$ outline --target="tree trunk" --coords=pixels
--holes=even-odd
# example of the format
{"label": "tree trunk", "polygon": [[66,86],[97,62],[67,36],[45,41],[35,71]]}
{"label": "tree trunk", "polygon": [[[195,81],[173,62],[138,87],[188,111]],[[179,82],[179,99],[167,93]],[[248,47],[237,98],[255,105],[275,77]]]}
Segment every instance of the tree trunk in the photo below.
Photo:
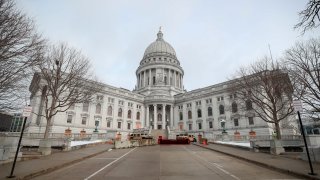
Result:
{"label": "tree trunk", "polygon": [[48,139],[49,137],[49,132],[51,124],[51,119],[53,118],[49,118],[48,117],[47,122],[44,135],[44,139]]}
{"label": "tree trunk", "polygon": [[276,137],[279,141],[281,139],[281,135],[280,126],[279,122],[277,122],[275,123],[276,133]]}

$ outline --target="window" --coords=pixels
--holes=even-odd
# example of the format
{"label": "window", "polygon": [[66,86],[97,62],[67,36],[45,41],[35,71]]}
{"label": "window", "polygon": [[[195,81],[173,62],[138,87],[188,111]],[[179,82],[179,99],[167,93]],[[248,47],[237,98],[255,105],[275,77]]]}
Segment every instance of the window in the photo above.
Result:
{"label": "window", "polygon": [[67,118],[67,123],[72,123],[72,117],[73,117],[70,113]]}
{"label": "window", "polygon": [[119,99],[118,104],[123,106],[124,105],[124,101],[120,100]]}
{"label": "window", "polygon": [[82,125],[86,125],[87,117],[82,117]]}
{"label": "window", "polygon": [[183,109],[183,106],[181,105],[177,107],[179,108],[177,109]]}
{"label": "window", "polygon": [[239,120],[238,119],[234,119],[234,126],[239,126]]}
{"label": "window", "polygon": [[219,106],[219,111],[220,115],[224,114],[224,106],[222,105]]}
{"label": "window", "polygon": [[99,102],[96,106],[96,114],[101,114],[101,104]]}
{"label": "window", "polygon": [[140,120],[140,112],[137,112],[136,117],[137,120]]}
{"label": "window", "polygon": [[82,111],[84,112],[88,112],[89,107],[89,103],[88,102],[84,102],[86,103],[83,103],[83,107]]}
{"label": "window", "polygon": [[158,116],[158,121],[162,121],[162,114],[159,113]]}
{"label": "window", "polygon": [[95,126],[98,127],[99,125],[100,120],[97,118],[95,121]]}
{"label": "window", "polygon": [[131,128],[131,124],[129,122],[127,125],[127,129],[130,130]]}
{"label": "window", "polygon": [[128,110],[127,118],[130,119],[131,119],[131,110]]}
{"label": "window", "polygon": [[249,125],[254,125],[254,122],[253,117],[248,117]]}
{"label": "window", "polygon": [[201,130],[202,128],[202,123],[198,123],[198,129]]}
{"label": "window", "polygon": [[167,77],[165,75],[164,80],[165,85],[167,85]]}
{"label": "window", "polygon": [[202,116],[202,114],[201,109],[198,109],[197,112],[198,118],[201,118]]}
{"label": "window", "polygon": [[153,76],[153,79],[152,84],[155,85],[156,79],[155,81],[155,76]]}
{"label": "window", "polygon": [[238,111],[237,105],[236,102],[233,102],[232,105],[232,112],[235,113]]}
{"label": "window", "polygon": [[108,101],[110,103],[114,103],[114,98],[110,98],[109,96]]}
{"label": "window", "polygon": [[201,105],[201,101],[196,101],[196,106],[200,106]]}
{"label": "window", "polygon": [[111,126],[111,121],[107,121],[107,127],[110,128]]}
{"label": "window", "polygon": [[213,107],[208,107],[208,116],[212,116],[213,115],[212,108]]}
{"label": "window", "polygon": [[230,94],[230,99],[235,99],[237,97],[236,93],[234,94]]}
{"label": "window", "polygon": [[192,119],[192,112],[190,111],[188,111],[188,119]]}
{"label": "window", "polygon": [[193,104],[189,103],[187,105],[188,109],[190,107],[192,107],[192,105]]}
{"label": "window", "polygon": [[183,120],[183,113],[181,112],[179,112],[179,119],[182,120]]}
{"label": "window", "polygon": [[211,121],[209,121],[209,127],[210,129],[213,128],[213,122]]}
{"label": "window", "polygon": [[252,110],[253,108],[252,109],[252,104],[251,100],[247,99],[249,100],[246,100],[246,109],[248,110]]}
{"label": "window", "polygon": [[107,115],[110,116],[112,116],[112,106],[109,106],[107,111]]}
{"label": "window", "polygon": [[122,110],[123,109],[119,108],[118,113],[118,117],[122,117]]}
{"label": "window", "polygon": [[224,97],[222,96],[218,97],[217,96],[217,101],[223,101],[224,99]]}
{"label": "window", "polygon": [[213,103],[212,102],[212,99],[210,98],[211,99],[206,99],[206,103],[209,104]]}
{"label": "window", "polygon": [[192,124],[188,124],[189,130],[192,130]]}
{"label": "window", "polygon": [[97,95],[97,100],[101,100],[99,101],[103,100],[103,96],[101,95]]}
{"label": "window", "polygon": [[121,122],[118,122],[118,124],[117,128],[120,129],[121,129]]}

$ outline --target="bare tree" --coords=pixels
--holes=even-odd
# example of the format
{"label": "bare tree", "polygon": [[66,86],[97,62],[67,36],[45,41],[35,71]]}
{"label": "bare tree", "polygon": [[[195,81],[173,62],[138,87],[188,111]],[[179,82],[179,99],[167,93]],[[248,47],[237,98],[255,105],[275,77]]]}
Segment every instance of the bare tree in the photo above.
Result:
{"label": "bare tree", "polygon": [[299,42],[293,47],[287,51],[284,59],[287,68],[294,85],[294,95],[297,99],[301,99],[304,104],[304,108],[306,111],[308,116],[315,120],[319,120],[320,116],[320,38],[316,39],[311,39],[305,42]]}
{"label": "bare tree", "polygon": [[27,91],[26,85],[24,81],[26,77],[29,77],[30,69],[41,61],[40,57],[44,46],[44,41],[35,31],[34,23],[27,16],[16,9],[15,3],[11,0],[0,0],[0,110],[14,109],[18,100],[24,99],[25,98],[20,96]]}
{"label": "bare tree", "polygon": [[39,89],[42,94],[43,100],[44,114],[39,114],[46,118],[47,123],[44,138],[48,138],[50,129],[52,125],[52,118],[58,113],[67,111],[72,106],[77,103],[89,102],[95,93],[99,91],[101,85],[95,81],[92,81],[93,76],[90,72],[90,63],[88,58],[82,55],[80,51],[71,48],[64,44],[61,44],[57,46],[52,46],[48,48],[47,53],[44,57],[44,62],[38,66],[40,70],[40,73],[36,73],[33,80],[38,82],[32,84],[39,84]]}
{"label": "bare tree", "polygon": [[319,13],[320,7],[320,0],[309,0],[309,1],[306,6],[306,9],[305,9],[300,12],[299,13],[300,18],[300,22],[293,27],[296,28],[302,28],[302,32],[303,34],[308,30],[318,27],[319,27],[320,23],[320,11]]}
{"label": "bare tree", "polygon": [[232,93],[236,93],[238,99],[242,101],[247,112],[245,113],[251,113],[255,116],[260,118],[266,122],[274,124],[276,133],[277,135],[277,139],[281,139],[280,122],[286,119],[293,114],[293,108],[291,104],[293,91],[290,80],[288,74],[283,72],[280,68],[279,64],[266,57],[262,60],[255,63],[250,66],[245,68],[241,68],[238,74],[239,78],[235,79],[233,85],[231,85],[231,89]]}

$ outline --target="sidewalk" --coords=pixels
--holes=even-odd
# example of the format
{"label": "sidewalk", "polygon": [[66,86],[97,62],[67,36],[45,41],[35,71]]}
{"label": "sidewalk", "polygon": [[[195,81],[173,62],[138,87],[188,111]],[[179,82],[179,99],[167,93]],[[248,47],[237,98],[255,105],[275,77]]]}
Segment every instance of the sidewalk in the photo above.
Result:
{"label": "sidewalk", "polygon": [[[63,167],[79,162],[83,160],[97,155],[107,151],[114,146],[113,145],[107,144],[98,144],[93,146],[76,150],[63,152],[59,152],[48,156],[44,156],[38,159],[29,160],[23,161],[18,161],[15,167],[14,174],[16,177],[11,179],[31,179],[31,178],[41,174],[50,172]],[[11,173],[12,163],[8,163],[0,166],[0,180],[4,179],[8,180],[10,179],[5,177]]]}
{"label": "sidewalk", "polygon": [[196,145],[208,149],[215,151],[231,156],[250,162],[254,163],[261,166],[276,170],[282,172],[299,176],[303,178],[316,179],[320,180],[320,163],[313,163],[313,171],[318,174],[314,176],[307,174],[310,172],[309,163],[306,161],[301,160],[282,157],[265,153],[259,153],[248,151],[249,150],[239,148],[226,146],[227,145],[213,144],[209,143],[208,145],[194,144]]}

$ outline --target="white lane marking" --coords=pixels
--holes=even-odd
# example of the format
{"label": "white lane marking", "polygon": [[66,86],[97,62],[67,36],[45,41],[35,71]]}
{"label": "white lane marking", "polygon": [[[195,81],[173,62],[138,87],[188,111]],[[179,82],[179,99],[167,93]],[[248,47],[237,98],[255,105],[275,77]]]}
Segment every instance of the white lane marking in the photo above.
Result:
{"label": "white lane marking", "polygon": [[108,164],[92,174],[83,180],[87,180],[91,178],[106,168],[110,166],[127,155],[136,149],[137,148],[135,148],[131,150],[120,157],[115,159],[115,160]]}
{"label": "white lane marking", "polygon": [[195,153],[197,152],[195,152],[190,150],[184,146],[183,147],[184,149],[195,156],[196,156],[200,159],[208,163],[209,164],[213,165],[214,166],[218,169],[225,173],[226,174],[234,178],[235,179],[240,180],[240,178],[234,175],[226,170],[221,167],[223,166],[216,164],[218,163],[214,163],[210,162],[199,155]]}

